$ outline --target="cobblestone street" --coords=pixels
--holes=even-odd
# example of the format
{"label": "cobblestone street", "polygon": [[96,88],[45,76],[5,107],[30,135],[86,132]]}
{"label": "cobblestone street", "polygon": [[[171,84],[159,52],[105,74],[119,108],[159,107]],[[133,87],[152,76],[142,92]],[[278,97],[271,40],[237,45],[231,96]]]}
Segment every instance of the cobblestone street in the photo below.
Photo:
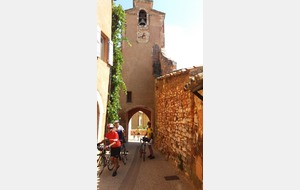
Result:
{"label": "cobblestone street", "polygon": [[110,171],[106,168],[100,177],[97,182],[97,190],[115,190],[119,189],[126,190],[141,190],[139,189],[148,190],[197,190],[192,184],[183,174],[183,173],[172,164],[171,161],[166,161],[163,155],[154,150],[155,155],[155,159],[148,159],[148,157],[144,163],[140,158],[138,153],[139,145],[141,145],[137,142],[129,142],[125,144],[129,151],[127,163],[125,166],[121,161],[120,163],[120,167],[118,170],[118,175],[112,178],[112,171]]}

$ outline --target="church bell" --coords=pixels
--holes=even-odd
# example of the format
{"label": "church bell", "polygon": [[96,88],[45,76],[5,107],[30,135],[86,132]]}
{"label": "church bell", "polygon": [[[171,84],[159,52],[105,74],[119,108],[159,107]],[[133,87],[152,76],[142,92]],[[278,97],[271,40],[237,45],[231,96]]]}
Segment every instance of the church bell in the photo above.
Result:
{"label": "church bell", "polygon": [[139,25],[144,25],[142,26],[146,25],[146,20],[142,18],[139,23]]}

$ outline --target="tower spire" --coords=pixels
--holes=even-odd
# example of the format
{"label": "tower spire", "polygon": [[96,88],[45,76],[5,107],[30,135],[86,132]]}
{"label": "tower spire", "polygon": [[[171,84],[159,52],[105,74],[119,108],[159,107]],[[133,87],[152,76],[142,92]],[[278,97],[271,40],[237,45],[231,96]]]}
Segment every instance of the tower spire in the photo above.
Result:
{"label": "tower spire", "polygon": [[153,8],[153,0],[133,0],[133,7],[138,7],[142,6],[146,4],[150,5],[151,9]]}

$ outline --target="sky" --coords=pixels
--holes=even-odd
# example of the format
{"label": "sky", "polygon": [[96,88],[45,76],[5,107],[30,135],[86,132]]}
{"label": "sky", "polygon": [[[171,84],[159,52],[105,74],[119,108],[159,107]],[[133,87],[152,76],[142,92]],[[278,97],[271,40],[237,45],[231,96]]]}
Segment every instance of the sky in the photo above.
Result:
{"label": "sky", "polygon": [[[186,1],[182,0],[153,0],[153,9],[160,11],[165,13],[165,50],[168,57],[177,62],[177,69],[188,68],[195,66],[203,65],[203,0],[190,0]],[[133,8],[133,0],[116,0],[115,3],[122,5],[124,10],[128,9]]]}

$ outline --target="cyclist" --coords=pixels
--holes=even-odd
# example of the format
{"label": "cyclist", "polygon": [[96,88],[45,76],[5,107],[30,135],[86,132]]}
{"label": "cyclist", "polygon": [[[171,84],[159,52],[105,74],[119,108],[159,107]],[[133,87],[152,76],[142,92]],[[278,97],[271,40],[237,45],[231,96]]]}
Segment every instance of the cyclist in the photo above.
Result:
{"label": "cyclist", "polygon": [[125,138],[125,129],[119,124],[119,120],[115,120],[117,121],[114,121],[114,126],[115,126],[117,131],[119,135],[119,140],[120,138],[121,143],[126,143]]}
{"label": "cyclist", "polygon": [[111,155],[110,159],[114,166],[114,170],[112,175],[113,177],[117,175],[117,171],[120,166],[118,160],[118,156],[119,158],[121,144],[119,138],[118,134],[114,129],[114,125],[110,123],[106,125],[108,126],[106,127],[110,130],[109,131],[106,135],[105,137],[99,144],[103,143],[108,140],[109,141],[109,145],[105,146],[105,147],[107,150],[110,146],[111,148]]}
{"label": "cyclist", "polygon": [[153,131],[151,127],[151,123],[152,122],[148,121],[147,126],[148,126],[146,135],[144,136],[148,138],[148,147],[150,152],[150,156],[149,154],[148,158],[153,159],[155,158],[153,152],[152,146],[153,140]]}

